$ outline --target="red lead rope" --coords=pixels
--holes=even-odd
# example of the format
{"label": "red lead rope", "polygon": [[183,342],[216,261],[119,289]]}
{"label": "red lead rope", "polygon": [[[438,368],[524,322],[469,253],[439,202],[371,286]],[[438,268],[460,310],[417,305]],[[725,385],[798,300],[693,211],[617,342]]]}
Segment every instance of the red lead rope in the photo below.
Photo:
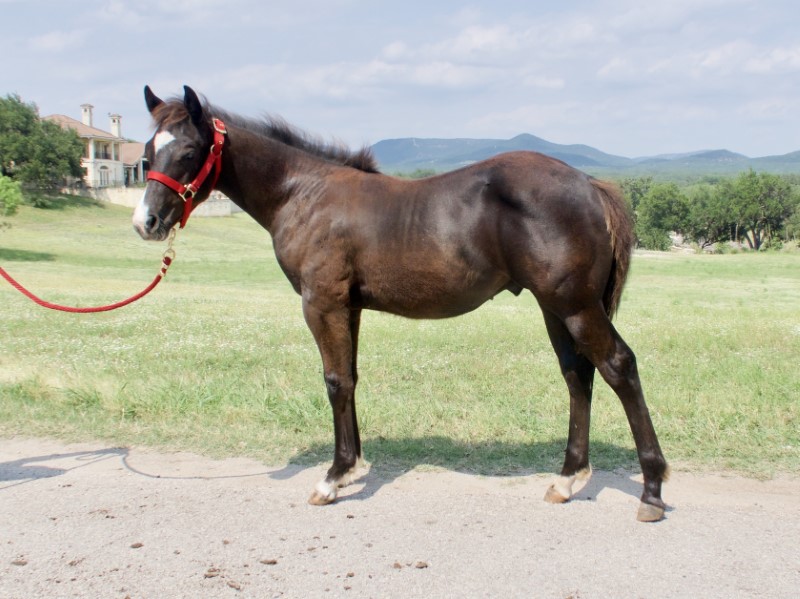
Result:
{"label": "red lead rope", "polygon": [[75,307],[60,305],[43,300],[25,288],[5,271],[1,266],[0,269],[0,275],[8,281],[12,286],[34,302],[43,307],[56,310],[73,313],[93,313],[113,310],[127,305],[145,296],[156,287],[164,277],[175,256],[172,246],[175,234],[175,228],[170,232],[168,249],[164,253],[160,270],[152,282],[142,291],[124,300],[112,304],[94,307]]}

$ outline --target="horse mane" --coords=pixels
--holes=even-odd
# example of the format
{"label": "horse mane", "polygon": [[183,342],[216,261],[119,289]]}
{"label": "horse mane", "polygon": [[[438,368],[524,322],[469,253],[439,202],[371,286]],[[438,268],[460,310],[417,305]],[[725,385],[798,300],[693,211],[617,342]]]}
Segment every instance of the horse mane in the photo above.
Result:
{"label": "horse mane", "polygon": [[[371,149],[365,146],[355,152],[340,142],[329,143],[290,124],[280,116],[266,115],[261,119],[254,119],[231,113],[209,103],[203,97],[202,102],[205,119],[210,123],[212,117],[219,118],[227,124],[242,128],[261,136],[302,151],[337,165],[346,166],[370,173],[380,172]],[[157,128],[178,123],[189,117],[188,113],[182,99],[175,97],[157,106],[153,112],[153,118]]]}

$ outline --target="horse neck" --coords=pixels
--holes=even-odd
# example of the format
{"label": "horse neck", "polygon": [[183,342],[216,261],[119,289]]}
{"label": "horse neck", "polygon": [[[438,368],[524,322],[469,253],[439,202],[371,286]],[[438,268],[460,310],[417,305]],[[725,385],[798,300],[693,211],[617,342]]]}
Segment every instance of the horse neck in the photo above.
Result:
{"label": "horse neck", "polygon": [[[228,126],[230,142],[223,152],[223,166],[217,188],[273,235],[276,212],[303,193],[306,186],[319,187],[319,184],[333,167],[323,161],[301,151],[243,129]],[[298,185],[299,180],[304,182],[302,186]]]}

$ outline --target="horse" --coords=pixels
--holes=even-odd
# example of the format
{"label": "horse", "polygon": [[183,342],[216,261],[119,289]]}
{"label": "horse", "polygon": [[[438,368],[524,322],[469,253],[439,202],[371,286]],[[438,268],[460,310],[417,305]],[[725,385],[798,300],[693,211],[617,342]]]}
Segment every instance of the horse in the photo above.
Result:
{"label": "horse", "polygon": [[355,401],[359,329],[362,310],[377,310],[413,319],[438,319],[458,316],[473,310],[501,292],[531,291],[538,303],[569,394],[569,428],[562,471],[546,491],[545,501],[562,504],[571,498],[574,481],[590,477],[589,432],[593,382],[596,369],[622,402],[634,440],[644,481],[637,520],[660,521],[666,509],[660,490],[669,473],[642,392],[635,355],[612,324],[629,269],[634,240],[631,214],[617,186],[592,177],[554,158],[528,151],[507,152],[457,170],[414,181],[381,174],[368,147],[353,151],[340,144],[327,143],[275,117],[247,118],[216,107],[185,85],[183,98],[159,99],[147,85],[143,94],[156,131],[144,150],[151,169],[145,191],[133,215],[134,228],[144,240],[165,240],[175,226],[184,226],[191,210],[217,188],[270,233],[278,263],[302,301],[302,312],[321,355],[324,382],[332,410],[335,445],[332,464],[313,490],[308,503],[321,506],[335,501],[339,488],[351,483],[363,461]]}

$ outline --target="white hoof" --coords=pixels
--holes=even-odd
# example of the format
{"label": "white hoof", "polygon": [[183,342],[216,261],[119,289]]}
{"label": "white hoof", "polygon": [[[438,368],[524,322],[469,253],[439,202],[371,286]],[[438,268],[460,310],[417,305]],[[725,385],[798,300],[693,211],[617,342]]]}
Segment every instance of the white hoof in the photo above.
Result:
{"label": "white hoof", "polygon": [[324,480],[317,483],[317,484],[308,501],[309,504],[314,505],[326,505],[334,502],[337,496],[337,486],[331,484]]}
{"label": "white hoof", "polygon": [[563,503],[569,500],[572,496],[572,492],[573,486],[576,481],[586,481],[591,477],[592,471],[591,466],[579,471],[575,474],[570,476],[559,476],[557,480],[549,487],[545,495],[545,501],[552,503]]}

